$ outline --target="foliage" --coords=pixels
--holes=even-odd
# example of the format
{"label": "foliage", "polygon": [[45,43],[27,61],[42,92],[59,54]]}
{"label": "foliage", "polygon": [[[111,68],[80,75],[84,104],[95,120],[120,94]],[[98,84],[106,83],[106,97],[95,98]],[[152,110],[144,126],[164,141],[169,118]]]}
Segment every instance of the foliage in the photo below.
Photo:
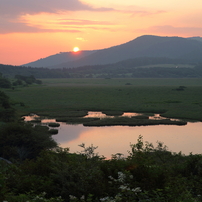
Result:
{"label": "foliage", "polygon": [[37,201],[49,202],[64,201],[77,202],[81,201],[96,202],[100,201],[113,202],[137,201],[144,202],[148,201],[157,202],[165,201],[170,202],[197,202],[201,201],[202,190],[201,186],[202,180],[202,155],[191,155],[185,156],[180,153],[172,153],[167,150],[166,146],[159,142],[156,147],[147,142],[143,142],[142,136],[139,136],[137,143],[131,145],[128,158],[124,158],[119,155],[114,155],[112,159],[104,160],[104,158],[99,156],[95,153],[96,148],[92,145],[88,147],[81,143],[83,150],[81,153],[69,153],[69,149],[58,148],[54,150],[45,150],[34,159],[15,164],[9,164],[4,161],[0,161],[1,168],[0,177],[0,200],[12,202],[21,201]]}
{"label": "foliage", "polygon": [[0,103],[1,107],[6,108],[4,109],[10,108],[10,105],[9,98],[4,92],[0,91]]}
{"label": "foliage", "polygon": [[5,122],[13,120],[15,115],[15,110],[12,108],[9,97],[4,93],[5,92],[0,91],[0,121],[7,121]]}
{"label": "foliage", "polygon": [[12,84],[15,85],[22,85],[24,81],[25,83],[26,84],[31,84],[35,83],[38,84],[42,84],[42,81],[41,80],[37,80],[33,75],[29,76],[15,75],[15,79],[18,79]]}
{"label": "foliage", "polygon": [[49,123],[48,126],[53,127],[59,127],[61,125],[58,123],[56,123],[52,122],[54,123]]}
{"label": "foliage", "polygon": [[49,133],[54,135],[57,134],[58,134],[58,130],[56,129],[51,129],[50,128]]}
{"label": "foliage", "polygon": [[35,158],[42,150],[46,149],[50,149],[57,146],[57,144],[52,138],[50,133],[49,132],[47,127],[39,126],[32,126],[31,124],[23,123],[9,123],[2,125],[0,128],[0,156],[7,159],[11,159],[24,160],[27,158],[32,159],[30,158]]}
{"label": "foliage", "polygon": [[[68,148],[64,149],[57,147],[56,142],[52,138],[48,128],[25,123],[14,122],[1,125],[0,130],[0,156],[5,159],[0,158],[0,201],[16,202],[39,201],[48,202],[63,201],[67,202],[80,201],[96,202],[101,201],[114,202],[137,201],[144,202],[148,201],[157,202],[165,201],[170,202],[197,202],[202,201],[202,190],[201,186],[202,180],[202,155],[195,155],[191,154],[187,156],[170,152],[160,141],[156,147],[147,142],[144,144],[142,136],[139,136],[137,143],[130,145],[130,149],[128,157],[124,158],[118,153],[113,155],[111,159],[105,160],[104,156],[99,156],[96,152],[96,147],[92,145],[88,147],[83,143],[80,145],[84,150],[79,153],[70,153]],[[102,106],[104,111],[115,109],[114,111],[125,111],[124,105],[128,110],[135,105],[140,110],[150,109],[157,110],[160,105],[172,111],[171,104],[175,109],[180,108],[184,110],[184,106],[193,106],[192,110],[199,111],[201,117],[200,95],[201,87],[189,87],[182,91],[172,91],[173,87],[166,87],[148,88],[127,86],[121,87],[119,86],[109,88],[103,87],[85,87],[57,88],[51,89],[51,92],[47,92],[48,88],[39,88],[23,89],[19,97],[28,96],[34,102],[39,102],[32,108],[36,110],[43,102],[50,107],[55,106],[54,99],[49,99],[56,96],[51,94],[56,90],[60,108],[62,106],[62,102],[59,98],[65,94],[66,98],[63,104],[75,110],[80,106],[86,112],[89,106],[96,109]],[[10,109],[10,104],[9,99],[4,93],[0,93],[2,110]],[[44,96],[35,96],[42,92],[46,92]],[[10,96],[18,91],[10,91]],[[43,100],[46,96],[49,102]],[[106,98],[109,102],[105,106]],[[154,108],[156,103],[158,103],[158,107]],[[138,101],[134,98],[141,97]],[[34,95],[29,94],[31,90]],[[62,90],[58,94],[58,89]],[[147,104],[149,107],[144,108]]]}
{"label": "foliage", "polygon": [[11,88],[11,83],[8,79],[4,78],[0,78],[0,88]]}
{"label": "foliage", "polygon": [[27,201],[32,202],[63,202],[64,200],[60,197],[56,197],[52,198],[54,197],[48,198],[50,199],[45,198],[46,193],[44,192],[38,195],[34,195],[27,193],[29,194],[21,194],[17,196],[12,195],[8,195],[6,198],[6,201],[4,200],[3,202],[29,202]]}
{"label": "foliage", "polygon": [[[193,119],[198,120],[202,120],[201,116],[202,112],[202,96],[201,92],[202,88],[202,79],[123,79],[59,79],[55,80],[43,80],[44,85],[35,85],[28,87],[20,88],[13,90],[5,90],[6,94],[16,103],[24,103],[24,107],[16,105],[16,108],[22,115],[32,113],[50,116],[65,120],[65,116],[70,117],[77,116],[85,116],[88,111],[111,111],[111,113],[120,111],[127,112],[145,113],[143,112],[159,113],[164,117]],[[182,91],[172,90],[184,85],[188,88]],[[127,86],[125,85],[126,81],[130,82],[133,85]]]}
{"label": "foliage", "polygon": [[89,65],[78,67],[68,68],[64,67],[59,69],[39,68],[35,68],[27,67],[6,65],[0,64],[0,72],[1,72],[8,77],[13,77],[17,74],[28,77],[32,75],[37,78],[132,78],[130,77],[137,78],[202,78],[202,71],[201,64],[197,65],[193,62],[189,62],[188,60],[167,58],[163,57],[152,57],[154,58],[146,57],[131,59],[111,64],[101,65]]}
{"label": "foliage", "polygon": [[83,125],[86,126],[109,126],[120,125],[125,126],[123,125],[132,126],[138,126],[155,125],[184,125],[188,124],[184,121],[174,121],[169,119],[155,120],[148,119],[147,116],[145,119],[145,116],[139,117],[141,116],[137,116],[132,117],[122,117],[106,118],[97,120],[93,120],[88,122],[84,122]]}

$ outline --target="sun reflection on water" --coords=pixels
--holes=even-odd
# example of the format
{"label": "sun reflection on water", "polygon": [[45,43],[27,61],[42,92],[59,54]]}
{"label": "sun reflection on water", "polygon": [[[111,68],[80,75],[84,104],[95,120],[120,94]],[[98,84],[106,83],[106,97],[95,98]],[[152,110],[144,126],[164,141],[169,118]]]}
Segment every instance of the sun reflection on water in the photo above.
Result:
{"label": "sun reflection on water", "polygon": [[[188,154],[191,152],[195,154],[198,153],[202,153],[202,122],[189,123],[185,126],[167,125],[141,126],[132,127],[126,126],[119,126],[97,127],[85,127],[81,124],[75,125],[69,125],[65,123],[60,123],[59,132],[57,135],[53,135],[53,138],[59,143],[61,147],[65,148],[66,147],[70,148],[70,152],[75,152],[83,150],[77,145],[84,143],[88,146],[92,144],[95,146],[98,146],[97,152],[105,157],[110,158],[112,154],[121,153],[127,156],[130,149],[130,144],[136,143],[138,136],[141,135],[143,136],[143,140],[153,143],[155,147],[157,141],[164,142],[164,144],[168,146],[168,150],[175,152],[180,152],[181,150],[183,154]],[[106,117],[106,115],[100,112],[89,112],[87,117],[92,117],[93,115],[97,117]],[[55,119],[44,119],[41,123],[46,123],[55,122]],[[133,113],[124,113],[123,116],[136,116],[141,114]],[[158,119],[163,117],[156,114],[152,117]],[[30,121],[32,117],[25,117],[25,121]],[[32,118],[40,118],[33,114]]]}

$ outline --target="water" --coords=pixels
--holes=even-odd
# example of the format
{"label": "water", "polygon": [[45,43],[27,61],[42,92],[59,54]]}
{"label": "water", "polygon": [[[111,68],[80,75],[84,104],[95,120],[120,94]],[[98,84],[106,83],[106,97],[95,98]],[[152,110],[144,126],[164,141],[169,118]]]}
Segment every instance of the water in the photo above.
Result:
{"label": "water", "polygon": [[[202,122],[198,122],[192,123],[188,122],[188,124],[184,126],[166,125],[144,126],[137,126],[133,127],[125,126],[95,127],[85,127],[81,124],[77,125],[71,125],[64,123],[60,123],[59,132],[57,135],[53,135],[53,138],[58,142],[61,147],[66,148],[66,147],[70,148],[70,152],[78,152],[82,150],[82,148],[77,146],[84,142],[86,146],[91,146],[89,145],[98,146],[96,152],[108,158],[110,158],[112,154],[121,153],[127,156],[130,149],[130,144],[135,144],[139,135],[143,135],[143,140],[152,143],[156,146],[157,141],[163,142],[168,148],[168,150],[175,152],[180,152],[181,150],[183,154],[188,154],[191,152],[194,154],[198,154],[202,153]],[[54,118],[53,120],[45,119],[41,123],[55,122]],[[157,115],[149,118],[157,118],[155,119],[163,118]],[[123,114],[128,116],[135,115],[133,114]],[[92,112],[87,115],[92,117]],[[25,119],[28,120],[29,116]],[[98,111],[96,117],[99,113]]]}

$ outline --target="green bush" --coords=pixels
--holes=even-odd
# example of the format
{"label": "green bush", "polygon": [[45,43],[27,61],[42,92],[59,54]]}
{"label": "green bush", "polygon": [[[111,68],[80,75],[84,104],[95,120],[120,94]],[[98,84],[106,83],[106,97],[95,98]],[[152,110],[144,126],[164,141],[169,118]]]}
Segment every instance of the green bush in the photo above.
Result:
{"label": "green bush", "polygon": [[53,127],[59,127],[61,125],[58,123],[49,123],[48,126]]}
{"label": "green bush", "polygon": [[[83,144],[79,145],[84,149],[79,153],[70,153],[68,149],[57,148],[50,150],[42,150],[35,159],[28,159],[20,163],[9,164],[5,161],[0,161],[1,165],[0,178],[0,200],[12,202],[21,201],[46,201],[50,202],[55,201],[75,202],[79,201],[98,202],[102,201],[109,202],[131,202],[135,201],[144,202],[149,201],[156,202],[160,202],[164,201],[169,202],[197,202],[202,201],[202,190],[201,186],[202,180],[202,155],[191,155],[185,156],[180,153],[176,154],[168,151],[166,146],[159,142],[156,147],[146,141],[144,144],[142,136],[139,136],[137,143],[130,145],[131,149],[128,157],[124,158],[119,153],[112,156],[112,158],[107,160],[96,153],[96,147],[92,145],[87,147]],[[46,194],[41,193],[46,192]]]}
{"label": "green bush", "polygon": [[11,159],[22,160],[35,158],[42,150],[49,149],[53,148],[57,146],[57,144],[53,139],[51,135],[48,130],[48,127],[38,126],[34,126],[30,124],[26,123],[9,123],[2,125],[0,128],[0,156],[7,159]]}
{"label": "green bush", "polygon": [[58,130],[56,129],[51,129],[50,128],[49,133],[53,135],[58,134]]}

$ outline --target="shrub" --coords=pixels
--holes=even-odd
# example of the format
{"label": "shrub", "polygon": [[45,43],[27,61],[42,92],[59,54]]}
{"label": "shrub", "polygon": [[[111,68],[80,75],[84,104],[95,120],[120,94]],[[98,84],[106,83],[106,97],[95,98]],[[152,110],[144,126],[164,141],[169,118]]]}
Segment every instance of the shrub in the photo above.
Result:
{"label": "shrub", "polygon": [[38,126],[34,126],[30,124],[26,123],[9,123],[2,126],[1,125],[0,132],[0,156],[7,159],[17,159],[24,160],[27,158],[32,159],[30,158],[35,158],[41,151],[45,149],[49,149],[53,148],[57,146],[57,143],[52,139],[51,135],[48,130],[48,127]]}
{"label": "shrub", "polygon": [[61,125],[58,123],[49,123],[48,126],[53,127],[59,127]]}

